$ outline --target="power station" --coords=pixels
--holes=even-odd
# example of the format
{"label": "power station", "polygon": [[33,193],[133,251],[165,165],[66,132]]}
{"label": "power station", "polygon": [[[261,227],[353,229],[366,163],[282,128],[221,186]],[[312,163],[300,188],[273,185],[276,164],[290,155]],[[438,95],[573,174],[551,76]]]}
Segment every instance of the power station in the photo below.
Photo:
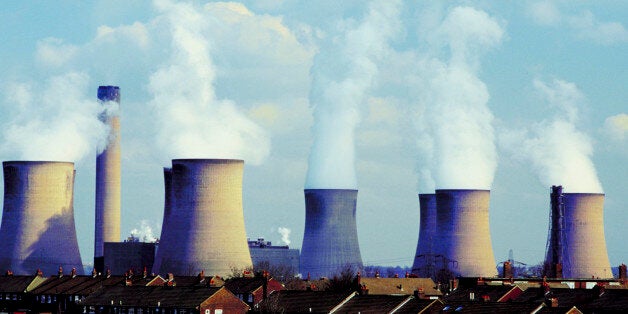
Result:
{"label": "power station", "polygon": [[[104,272],[104,242],[120,242],[121,192],[120,136],[120,126],[119,115],[115,112],[109,113],[104,110],[100,117],[101,121],[105,123],[109,126],[110,130],[107,143],[103,151],[98,154],[96,162],[96,186],[95,209],[95,231],[94,264],[95,269],[99,272]],[[98,100],[104,104],[108,102],[114,102],[119,106],[120,98],[120,89],[116,86],[99,86],[97,94]]]}
{"label": "power station", "polygon": [[4,187],[4,202],[2,220],[0,231],[0,269],[12,271],[16,275],[32,275],[39,269],[46,274],[55,274],[60,266],[67,270],[75,269],[78,274],[83,274],[83,269],[76,234],[73,203],[74,183],[74,164],[69,162],[33,161],[7,161],[3,163]]}
{"label": "power station", "polygon": [[489,226],[489,190],[440,189],[436,191],[437,223],[437,240],[434,244],[438,246],[437,254],[441,256],[442,268],[448,269],[457,276],[468,277],[497,277],[497,270],[492,247]]}
{"label": "power station", "polygon": [[242,184],[244,161],[229,159],[174,159],[172,163],[171,193],[171,207],[169,215],[163,218],[168,223],[162,227],[162,237],[153,268],[154,273],[172,273],[184,275],[193,275],[202,270],[211,274],[223,276],[229,275],[235,270],[252,269],[252,263],[245,231],[242,202]]}
{"label": "power station", "polygon": [[437,254],[434,254],[438,248],[438,246],[435,242],[437,234],[437,217],[436,194],[419,194],[420,215],[419,232],[419,236],[416,251],[412,268],[413,273],[421,277],[434,277],[436,271],[436,267],[435,263]]}
{"label": "power station", "polygon": [[300,271],[303,276],[322,277],[333,277],[349,267],[354,271],[362,269],[362,261],[358,242],[356,220],[357,190],[345,189],[304,189],[306,213],[304,237],[301,252]]}

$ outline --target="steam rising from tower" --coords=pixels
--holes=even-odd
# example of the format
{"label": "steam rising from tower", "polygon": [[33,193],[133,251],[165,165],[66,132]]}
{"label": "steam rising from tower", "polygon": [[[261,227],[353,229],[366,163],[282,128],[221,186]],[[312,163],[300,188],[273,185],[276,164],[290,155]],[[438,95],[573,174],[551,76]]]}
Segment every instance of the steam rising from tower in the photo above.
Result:
{"label": "steam rising from tower", "polygon": [[252,263],[246,237],[242,204],[242,180],[244,164],[243,160],[223,159],[174,159],[172,164],[171,188],[168,192],[168,174],[165,170],[166,192],[166,203],[170,192],[171,207],[169,215],[167,203],[165,207],[164,224],[162,228],[162,237],[153,268],[154,273],[173,273],[181,275],[195,274],[202,270],[209,273],[224,276],[230,274],[233,269],[252,268]]}
{"label": "steam rising from tower", "polygon": [[[104,150],[97,156],[96,165],[95,237],[94,262],[94,266],[98,272],[104,272],[104,258],[103,254],[104,242],[116,242],[120,241],[120,218],[121,212],[120,208],[121,196],[120,143],[120,124],[119,117],[116,112],[107,112],[105,109],[101,115],[101,120],[110,127],[110,132],[107,143]],[[113,86],[100,86],[98,89],[98,98],[101,103],[105,104],[109,102],[113,102],[117,105],[120,100],[120,92],[119,87]]]}
{"label": "steam rising from tower", "polygon": [[438,251],[443,257],[443,267],[450,270],[456,275],[467,277],[492,277],[497,276],[497,271],[493,253],[489,227],[489,190],[436,190],[437,221],[438,239],[434,245],[439,247]]}
{"label": "steam rising from tower", "polygon": [[74,164],[69,162],[25,161],[3,161],[4,185],[4,203],[2,221],[0,232],[0,269],[10,270],[19,275],[33,274],[39,268],[46,274],[55,274],[59,266],[68,269],[76,268],[77,273],[82,274],[82,264],[76,234],[73,204]]}
{"label": "steam rising from tower", "polygon": [[303,276],[310,275],[316,277],[326,276],[331,277],[338,274],[347,267],[351,267],[354,272],[362,268],[362,263],[357,236],[356,217],[357,190],[333,189],[305,189],[306,223],[300,261],[300,271]]}

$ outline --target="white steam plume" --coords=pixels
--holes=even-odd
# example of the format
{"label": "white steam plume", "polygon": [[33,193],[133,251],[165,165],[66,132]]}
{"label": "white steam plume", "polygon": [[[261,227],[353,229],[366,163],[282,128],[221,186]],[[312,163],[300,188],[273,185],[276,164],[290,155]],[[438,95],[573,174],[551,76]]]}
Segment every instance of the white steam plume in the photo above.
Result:
{"label": "white steam plume", "polygon": [[515,158],[523,163],[530,164],[538,176],[541,183],[547,187],[554,185],[563,185],[566,192],[575,193],[602,193],[603,190],[591,158],[593,154],[593,145],[588,135],[578,130],[577,126],[579,118],[579,107],[583,105],[585,98],[575,84],[556,79],[549,84],[543,82],[539,80],[534,81],[535,88],[552,108],[556,111],[552,117],[535,124],[527,130],[506,132],[500,139],[503,146],[512,153]]}
{"label": "white steam plume", "polygon": [[287,245],[290,245],[291,241],[290,239],[291,229],[290,229],[286,227],[279,227],[277,230],[278,232],[281,236],[281,241]]}
{"label": "white steam plume", "polygon": [[423,110],[417,120],[419,152],[421,156],[419,167],[419,191],[430,193],[436,189],[490,189],[497,164],[497,155],[494,141],[493,116],[488,106],[489,94],[485,85],[477,76],[480,56],[487,50],[499,44],[505,32],[497,21],[484,12],[468,7],[456,7],[451,10],[442,22],[432,30],[424,30],[432,35],[428,36],[429,52],[419,66],[424,81],[419,98]]}
{"label": "white steam plume", "polygon": [[211,33],[208,20],[201,10],[190,4],[177,4],[166,1],[156,1],[157,9],[166,16],[171,38],[171,58],[164,63],[150,77],[149,89],[153,96],[151,103],[157,114],[158,123],[157,142],[168,154],[170,158],[234,158],[245,159],[247,163],[260,164],[269,153],[270,141],[265,132],[257,125],[243,114],[232,101],[217,99],[214,89],[215,67],[212,61],[210,39],[206,35]]}
{"label": "white steam plume", "polygon": [[147,220],[141,220],[139,226],[131,230],[130,232],[132,236],[138,239],[142,242],[154,242],[158,239],[157,238],[154,234],[153,229]]}
{"label": "white steam plume", "polygon": [[388,49],[388,42],[400,29],[399,19],[400,1],[376,1],[371,3],[364,19],[354,28],[349,28],[342,36],[330,38],[330,47],[323,47],[316,56],[311,70],[312,86],[310,93],[310,104],[314,111],[314,123],[313,128],[314,140],[310,155],[305,188],[357,188],[357,183],[354,164],[355,160],[355,128],[360,119],[360,105],[365,101],[365,93],[373,85],[378,73],[378,60],[384,57]]}
{"label": "white steam plume", "polygon": [[[103,122],[99,120],[99,115],[103,113],[103,107],[98,103],[95,89],[88,97],[88,85],[89,77],[83,73],[71,72],[66,74],[49,78],[43,86],[32,85],[27,83],[8,83],[5,92],[5,106],[12,106],[7,112],[13,114],[8,124],[3,127],[2,135],[3,139],[0,148],[3,158],[26,160],[64,161],[77,162],[90,153],[97,147],[103,147],[107,140],[109,129]],[[104,106],[106,115],[108,106]]]}

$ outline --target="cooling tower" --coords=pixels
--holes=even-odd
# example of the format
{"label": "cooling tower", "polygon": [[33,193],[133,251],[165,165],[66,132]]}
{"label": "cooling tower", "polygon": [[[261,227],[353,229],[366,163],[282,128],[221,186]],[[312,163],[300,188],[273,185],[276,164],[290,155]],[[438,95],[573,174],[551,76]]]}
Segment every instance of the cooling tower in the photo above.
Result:
{"label": "cooling tower", "polygon": [[443,263],[437,266],[445,266],[457,276],[468,277],[494,277],[498,275],[491,242],[489,224],[489,190],[448,190],[442,189],[436,191],[437,220],[438,240],[434,245],[439,247],[438,251],[442,256]]}
{"label": "cooling tower", "polygon": [[[95,235],[94,266],[98,272],[104,272],[104,242],[120,242],[120,218],[121,212],[120,208],[121,196],[120,143],[120,123],[118,114],[109,114],[103,113],[100,119],[110,127],[110,132],[108,142],[104,150],[97,156],[96,167],[96,189],[95,212]],[[119,87],[113,86],[100,86],[98,89],[98,98],[100,102],[114,102],[119,103],[120,99],[120,92]]]}
{"label": "cooling tower", "polygon": [[607,251],[605,240],[603,214],[604,194],[586,193],[563,193],[564,211],[564,242],[563,275],[567,278],[613,278]]}
{"label": "cooling tower", "polygon": [[13,271],[16,275],[33,274],[38,268],[45,274],[56,274],[59,266],[68,269],[76,268],[78,273],[82,274],[82,264],[77,241],[74,217],[73,203],[74,165],[69,162],[23,161],[3,161],[4,185],[4,203],[2,221],[0,232],[0,269]]}
{"label": "cooling tower", "polygon": [[245,231],[242,202],[242,183],[244,162],[240,160],[220,159],[177,159],[172,161],[171,196],[171,207],[169,215],[166,205],[162,237],[153,269],[154,273],[172,273],[180,275],[193,275],[202,270],[213,275],[226,276],[237,270],[252,268],[252,264]]}
{"label": "cooling tower", "polygon": [[[172,240],[168,234],[171,229],[166,227],[171,225],[170,220],[170,215],[172,207],[172,168],[163,167],[164,183],[164,210],[161,233],[159,243],[158,243],[156,256],[167,255],[173,254],[167,250],[173,247],[173,245],[164,242],[164,240]],[[155,262],[153,266],[153,273],[161,266]],[[163,250],[166,251],[159,252]]]}
{"label": "cooling tower", "polygon": [[550,278],[563,278],[562,268],[563,258],[565,248],[564,245],[564,219],[563,186],[552,186],[550,197],[551,202],[550,211],[550,227],[548,236],[548,240],[546,248],[546,254],[543,271],[543,276]]}
{"label": "cooling tower", "polygon": [[412,272],[424,278],[427,277],[434,277],[435,273],[435,251],[437,248],[434,242],[436,239],[436,217],[437,213],[436,208],[436,194],[419,194],[420,216],[419,234],[417,247],[413,265],[412,268]]}
{"label": "cooling tower", "polygon": [[354,272],[362,269],[362,263],[357,236],[356,217],[357,190],[339,189],[304,189],[306,213],[305,229],[300,261],[300,271],[303,276],[309,275],[315,278],[324,276],[331,277],[338,274],[344,269],[350,266]]}

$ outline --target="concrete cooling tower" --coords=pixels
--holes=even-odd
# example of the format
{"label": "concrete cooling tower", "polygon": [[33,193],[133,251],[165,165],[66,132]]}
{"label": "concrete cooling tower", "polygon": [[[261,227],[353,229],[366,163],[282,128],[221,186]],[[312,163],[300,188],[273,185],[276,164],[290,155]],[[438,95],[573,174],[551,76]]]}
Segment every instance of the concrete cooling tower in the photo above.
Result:
{"label": "concrete cooling tower", "polygon": [[435,242],[437,231],[436,226],[437,221],[436,194],[419,194],[420,216],[420,221],[418,242],[415,256],[411,272],[423,278],[428,277],[434,277],[436,269],[435,268],[435,253],[437,246]]}
{"label": "concrete cooling tower", "polygon": [[467,277],[494,277],[498,275],[491,242],[489,224],[489,190],[448,190],[442,189],[436,191],[437,220],[438,240],[434,245],[439,247],[438,251],[443,256],[441,265],[437,259],[437,266],[443,266],[458,276]]}
{"label": "concrete cooling tower", "polygon": [[[96,167],[96,187],[95,210],[95,233],[94,266],[97,271],[104,272],[104,242],[120,242],[121,192],[120,131],[120,123],[118,114],[103,114],[100,119],[110,127],[110,132],[108,142],[104,150],[97,156]],[[99,86],[97,95],[100,102],[114,102],[119,103],[120,99],[120,91],[119,87],[113,86]]]}
{"label": "concrete cooling tower", "polygon": [[357,190],[339,189],[305,189],[306,223],[300,261],[300,271],[302,276],[323,277],[332,277],[350,266],[355,272],[363,267],[360,253],[357,234],[356,219]]}
{"label": "concrete cooling tower", "polygon": [[564,241],[563,274],[565,278],[612,278],[613,276],[609,262],[605,240],[603,214],[604,194],[588,193],[563,193],[564,211]]}
{"label": "concrete cooling tower", "polygon": [[[173,254],[167,250],[172,249],[173,245],[165,243],[163,239],[169,239],[168,241],[172,240],[168,233],[173,229],[165,227],[171,225],[170,220],[172,205],[172,168],[165,167],[163,168],[164,182],[164,210],[160,240],[158,245],[157,250],[156,256],[171,255]],[[155,261],[153,268],[153,272],[158,273],[154,271],[160,267]]]}
{"label": "concrete cooling tower", "polygon": [[[221,159],[174,159],[172,163],[171,192],[166,186],[166,194],[171,193],[171,206],[169,215],[166,205],[162,236],[153,268],[154,273],[173,273],[177,275],[193,275],[202,271],[215,275],[226,276],[237,270],[252,268],[252,264],[245,231],[242,201],[242,183],[244,163],[242,160]],[[167,184],[167,173],[165,177]]]}
{"label": "concrete cooling tower", "polygon": [[4,203],[0,235],[0,269],[13,271],[15,275],[25,275],[34,274],[38,268],[46,275],[56,274],[59,266],[68,269],[76,268],[78,274],[83,274],[83,269],[76,234],[73,205],[74,163],[66,162],[26,161],[3,161],[4,185]]}

